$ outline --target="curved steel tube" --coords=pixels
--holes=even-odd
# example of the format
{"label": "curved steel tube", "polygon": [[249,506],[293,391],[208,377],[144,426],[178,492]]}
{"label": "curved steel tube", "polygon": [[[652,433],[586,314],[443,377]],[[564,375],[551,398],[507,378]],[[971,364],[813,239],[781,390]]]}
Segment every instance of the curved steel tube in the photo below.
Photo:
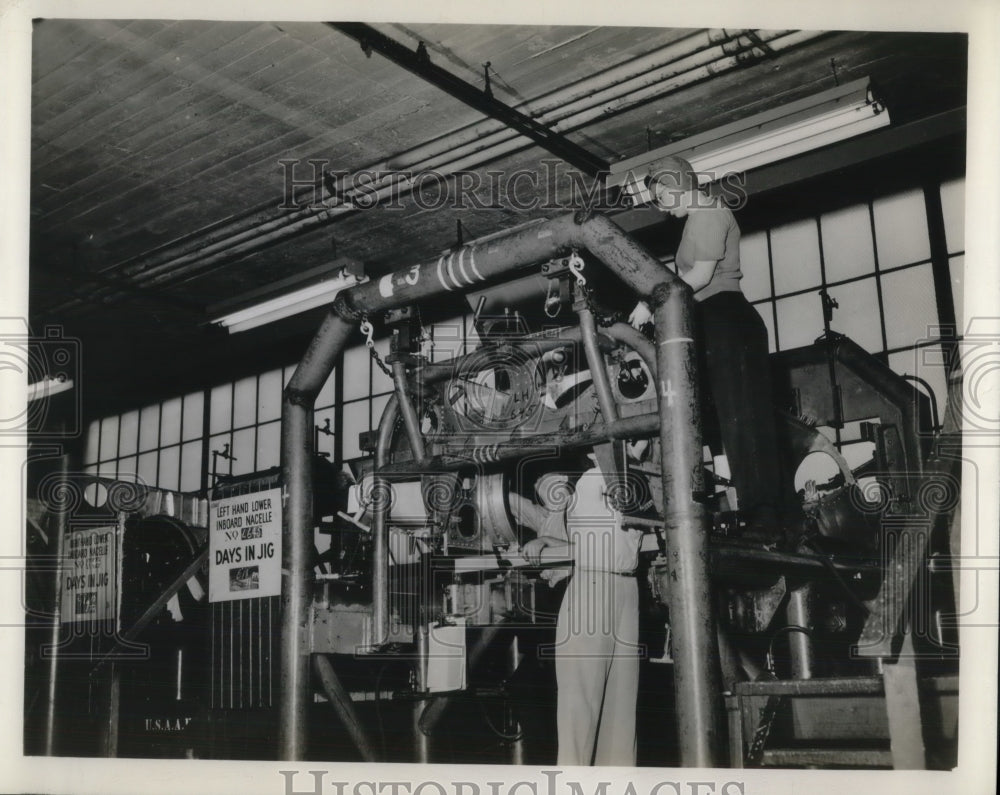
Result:
{"label": "curved steel tube", "polygon": [[314,438],[314,402],[355,325],[330,312],[292,377],[284,392],[281,435],[282,498],[283,514],[281,616],[279,655],[278,722],[279,759],[292,761],[302,759],[307,743],[306,717],[310,691],[308,646],[312,576],[310,561],[313,545],[313,500],[312,461]]}
{"label": "curved steel tube", "polygon": [[617,421],[618,414],[607,374],[604,358],[598,344],[595,320],[591,310],[585,307],[580,307],[577,312],[580,321],[581,337],[586,359],[590,372],[602,418],[607,425]]}

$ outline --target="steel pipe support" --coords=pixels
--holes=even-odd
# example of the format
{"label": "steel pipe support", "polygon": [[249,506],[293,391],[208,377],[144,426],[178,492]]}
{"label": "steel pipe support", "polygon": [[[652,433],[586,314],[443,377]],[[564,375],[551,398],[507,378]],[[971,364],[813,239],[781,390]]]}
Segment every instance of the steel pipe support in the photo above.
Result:
{"label": "steel pipe support", "polygon": [[608,378],[603,355],[599,348],[595,321],[592,313],[588,307],[580,307],[577,311],[580,322],[581,335],[586,359],[591,375],[602,417],[606,424],[610,424],[617,420],[617,411],[614,398]]}
{"label": "steel pipe support", "polygon": [[689,288],[680,282],[658,288],[653,295],[662,465],[667,572],[666,581],[674,650],[674,683],[681,765],[687,767],[713,767],[723,762],[721,675],[709,570],[708,521],[701,498],[704,491],[700,410],[692,316],[694,302]]}
{"label": "steel pipe support", "polygon": [[380,474],[388,463],[392,434],[399,412],[398,396],[393,394],[386,405],[378,427],[372,488],[372,496],[374,500],[372,527],[373,540],[372,621],[372,643],[376,646],[386,642],[389,634],[388,583],[389,566],[388,517],[390,506],[389,491],[392,485]]}
{"label": "steel pipe support", "polygon": [[810,603],[810,585],[804,585],[791,591],[786,609],[786,616],[789,629],[788,638],[792,677],[796,679],[810,679],[813,675],[813,651],[810,633],[812,626]]}
{"label": "steel pipe support", "polygon": [[[56,559],[53,583],[53,610],[50,627],[50,640],[48,668],[48,676],[46,684],[46,711],[45,716],[43,756],[54,756],[56,749],[57,723],[57,693],[62,625],[61,611],[68,512],[64,510],[55,512],[56,521],[55,536],[53,544]],[[69,480],[70,462],[68,454],[62,454],[59,463],[59,471],[64,482]]]}
{"label": "steel pipe support", "polygon": [[391,368],[398,408],[402,416],[414,460],[419,461],[425,459],[424,443],[420,428],[420,421],[415,408],[410,398],[405,365],[401,362],[397,361],[392,363]]}
{"label": "steel pipe support", "polygon": [[337,713],[365,762],[374,762],[379,761],[373,745],[358,717],[352,701],[326,656],[318,654],[313,656],[314,667],[323,689],[331,705]]}
{"label": "steel pipe support", "polygon": [[312,461],[314,438],[314,403],[319,392],[328,377],[354,326],[335,314],[329,313],[285,389],[282,409],[281,454],[283,518],[281,616],[279,649],[278,726],[278,755],[281,760],[296,761],[303,758],[307,743],[306,719],[310,693],[309,652],[308,646],[312,576],[310,561],[313,546],[313,494]]}

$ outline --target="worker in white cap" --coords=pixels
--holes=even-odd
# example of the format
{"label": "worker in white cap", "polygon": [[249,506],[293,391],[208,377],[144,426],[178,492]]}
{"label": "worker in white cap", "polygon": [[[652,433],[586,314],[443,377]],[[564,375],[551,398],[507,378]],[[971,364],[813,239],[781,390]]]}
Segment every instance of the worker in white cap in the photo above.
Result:
{"label": "worker in white cap", "polygon": [[554,646],[558,696],[557,702],[558,764],[634,766],[636,759],[636,711],[639,671],[638,614],[638,591],[635,576],[641,532],[622,529],[622,515],[609,504],[604,476],[596,465],[581,475],[567,509],[567,542],[560,542],[542,535],[524,545],[523,554],[530,563],[540,566],[544,558],[572,558],[575,564],[560,609]]}

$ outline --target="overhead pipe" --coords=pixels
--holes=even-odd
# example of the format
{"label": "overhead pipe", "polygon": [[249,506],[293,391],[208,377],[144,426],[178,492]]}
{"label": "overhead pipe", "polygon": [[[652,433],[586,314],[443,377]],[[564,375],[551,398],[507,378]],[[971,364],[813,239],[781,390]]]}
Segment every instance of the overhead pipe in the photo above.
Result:
{"label": "overhead pipe", "polygon": [[[221,230],[230,228],[228,223],[186,245],[181,255],[169,254],[167,249],[124,268],[121,277],[137,276],[136,283],[182,283],[198,276],[211,266],[335,221],[341,215],[354,209],[350,206],[334,206],[320,210],[310,207],[276,216],[266,211],[255,212],[234,222],[236,231],[223,237]],[[748,38],[744,56],[727,56],[720,46],[715,47],[717,58],[683,74],[637,89],[634,83],[635,76],[624,77],[622,82],[628,82],[627,100],[611,97],[610,104],[589,105],[569,116],[558,114],[561,107],[597,93],[596,87],[571,98],[563,93],[597,80],[612,70],[531,102],[536,105],[543,102],[553,107],[536,114],[540,122],[563,125],[563,131],[578,127],[744,64],[746,52],[759,45]],[[422,161],[407,162],[405,153],[357,171],[427,171],[433,168],[444,174],[476,168],[486,163],[529,146],[519,135],[503,128],[485,135],[481,125],[472,125],[455,133],[455,140],[464,140],[459,146],[472,145],[472,154],[455,159],[458,148],[453,146]],[[760,31],[758,38],[773,54],[826,34],[822,32],[802,31],[785,35],[783,31]],[[366,189],[365,198],[382,200],[391,194],[402,195],[414,187],[413,182],[389,178],[381,187]],[[675,54],[698,52],[698,48],[692,45]],[[409,151],[422,153],[436,142]],[[57,308],[63,309],[81,302],[74,300]],[[179,273],[175,272],[185,265],[196,266]],[[624,71],[639,58],[621,66]],[[735,40],[731,37],[721,39],[722,44]],[[493,134],[498,136],[498,144],[491,143]],[[438,140],[452,142],[450,135]]]}
{"label": "overhead pipe", "polygon": [[308,690],[308,629],[311,570],[307,553],[312,534],[312,489],[313,405],[356,321],[364,315],[412,304],[452,292],[465,292],[477,285],[574,248],[587,249],[641,297],[653,302],[657,327],[657,378],[661,393],[659,419],[664,468],[663,487],[667,507],[668,547],[674,554],[671,610],[683,627],[677,641],[689,640],[696,646],[678,655],[674,675],[695,697],[679,692],[683,765],[705,765],[714,756],[720,739],[714,727],[720,714],[718,676],[711,674],[714,644],[703,637],[714,621],[707,585],[707,532],[704,509],[695,499],[701,483],[701,437],[697,406],[696,368],[691,329],[691,289],[605,216],[579,213],[534,223],[476,240],[445,256],[420,263],[340,293],[284,393],[281,443],[284,512],[282,565],[281,684],[279,690],[279,752],[283,760],[300,760],[306,748],[306,710]]}
{"label": "overhead pipe", "polygon": [[596,213],[588,218],[571,213],[548,220],[532,222],[473,241],[452,252],[354,287],[338,294],[334,303],[336,311],[344,318],[359,319],[364,315],[409,305],[450,292],[463,293],[476,286],[526,265],[552,259],[571,248],[585,248],[600,259],[634,291],[647,297],[656,284],[677,279],[646,250],[630,238],[607,217]]}

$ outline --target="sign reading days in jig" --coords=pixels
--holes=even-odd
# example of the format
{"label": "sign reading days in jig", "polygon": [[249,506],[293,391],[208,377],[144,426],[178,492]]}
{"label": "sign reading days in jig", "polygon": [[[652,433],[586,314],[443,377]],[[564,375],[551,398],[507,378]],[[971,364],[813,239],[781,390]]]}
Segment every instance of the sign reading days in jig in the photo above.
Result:
{"label": "sign reading days in jig", "polygon": [[281,532],[282,520],[280,488],[212,501],[210,509],[209,531],[210,535],[209,602],[217,602],[279,595],[281,584]]}
{"label": "sign reading days in jig", "polygon": [[60,616],[63,623],[80,624],[117,618],[118,568],[118,534],[115,526],[74,530],[66,534],[67,560],[64,565]]}

